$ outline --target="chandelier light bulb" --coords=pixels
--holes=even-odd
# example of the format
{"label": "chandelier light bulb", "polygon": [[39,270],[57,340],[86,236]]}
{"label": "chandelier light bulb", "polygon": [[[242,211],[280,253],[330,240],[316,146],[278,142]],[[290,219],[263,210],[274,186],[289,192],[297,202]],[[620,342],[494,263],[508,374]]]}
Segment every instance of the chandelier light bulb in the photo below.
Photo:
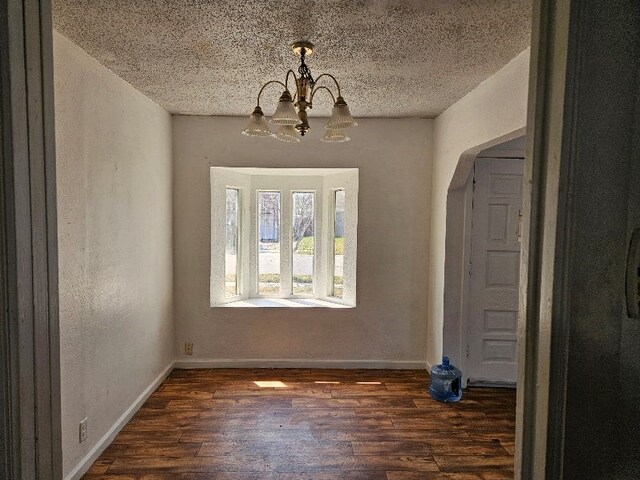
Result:
{"label": "chandelier light bulb", "polygon": [[271,136],[272,134],[269,128],[268,124],[260,107],[256,106],[253,112],[250,117],[249,122],[247,126],[241,133],[247,136],[258,137],[262,137]]}

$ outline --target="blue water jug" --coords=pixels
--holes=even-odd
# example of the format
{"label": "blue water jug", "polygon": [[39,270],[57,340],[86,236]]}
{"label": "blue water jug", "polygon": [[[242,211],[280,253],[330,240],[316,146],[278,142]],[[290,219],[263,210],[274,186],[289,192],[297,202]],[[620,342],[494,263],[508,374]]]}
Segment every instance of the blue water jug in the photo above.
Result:
{"label": "blue water jug", "polygon": [[436,365],[431,368],[431,378],[429,387],[429,391],[431,395],[435,400],[443,402],[456,402],[460,400],[462,396],[461,377],[461,371],[454,366],[449,364],[449,357],[443,356],[442,365]]}

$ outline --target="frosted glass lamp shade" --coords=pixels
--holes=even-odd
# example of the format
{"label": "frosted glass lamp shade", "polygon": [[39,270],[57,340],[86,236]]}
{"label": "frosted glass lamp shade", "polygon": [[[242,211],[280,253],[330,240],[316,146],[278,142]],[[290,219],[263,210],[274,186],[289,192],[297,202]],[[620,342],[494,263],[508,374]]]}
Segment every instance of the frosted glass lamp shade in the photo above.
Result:
{"label": "frosted glass lamp shade", "polygon": [[300,142],[300,135],[293,125],[282,125],[277,131],[274,135],[275,138],[279,140],[284,142],[295,143]]}
{"label": "frosted glass lamp shade", "polygon": [[280,125],[295,125],[299,122],[299,118],[294,106],[292,98],[289,92],[285,90],[281,96],[276,110],[269,123]]}
{"label": "frosted glass lamp shade", "polygon": [[325,133],[321,139],[321,140],[325,142],[338,143],[346,142],[350,140],[350,136],[349,138],[342,129],[338,129],[326,128]]}
{"label": "frosted glass lamp shade", "polygon": [[352,118],[349,108],[347,104],[341,96],[338,96],[333,108],[331,117],[326,127],[328,129],[343,129],[357,126],[357,122]]}
{"label": "frosted glass lamp shade", "polygon": [[262,137],[269,136],[273,135],[269,128],[268,124],[260,107],[256,107],[250,117],[249,122],[247,126],[242,132],[243,135],[255,137]]}

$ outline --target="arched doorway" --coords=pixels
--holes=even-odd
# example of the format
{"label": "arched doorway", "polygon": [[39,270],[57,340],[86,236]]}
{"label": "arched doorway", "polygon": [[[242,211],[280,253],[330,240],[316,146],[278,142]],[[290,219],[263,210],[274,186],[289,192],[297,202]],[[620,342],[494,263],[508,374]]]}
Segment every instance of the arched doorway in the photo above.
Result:
{"label": "arched doorway", "polygon": [[446,229],[443,352],[462,369],[464,385],[470,380],[473,384],[498,385],[515,385],[517,373],[517,360],[516,338],[519,270],[519,217],[522,199],[522,173],[524,161],[524,138],[520,130],[487,145],[473,149],[461,157],[448,192]]}

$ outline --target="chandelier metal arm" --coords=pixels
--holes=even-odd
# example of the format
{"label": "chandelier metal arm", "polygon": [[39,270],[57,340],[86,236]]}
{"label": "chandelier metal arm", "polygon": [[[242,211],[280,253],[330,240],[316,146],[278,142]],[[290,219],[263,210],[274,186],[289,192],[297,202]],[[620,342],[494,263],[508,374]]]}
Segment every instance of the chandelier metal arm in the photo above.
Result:
{"label": "chandelier metal arm", "polygon": [[[294,71],[291,69],[289,69],[286,74],[285,81],[285,85],[287,90],[288,90],[288,86],[289,76],[292,75],[293,75],[294,79],[296,82],[296,87],[297,85],[297,78]],[[296,90],[297,92],[297,87]]]}
{"label": "chandelier metal arm", "polygon": [[336,100],[334,95],[330,89],[328,87],[324,86],[318,86],[312,90],[310,97],[309,104],[310,102],[310,108],[313,101],[313,99],[316,93],[320,90],[325,90],[328,92],[332,99],[334,104],[335,104]]}
{"label": "chandelier metal arm", "polygon": [[331,78],[335,83],[338,91],[338,95],[340,98],[341,94],[340,86],[336,78],[332,75],[328,73],[324,73],[315,79],[315,83],[317,83],[322,77],[327,76]]}
{"label": "chandelier metal arm", "polygon": [[279,84],[285,88],[285,90],[288,90],[286,84],[280,81],[276,80],[270,80],[263,85],[260,90],[257,97],[257,105],[259,108],[260,104],[260,97],[264,89],[269,85],[275,83]]}

